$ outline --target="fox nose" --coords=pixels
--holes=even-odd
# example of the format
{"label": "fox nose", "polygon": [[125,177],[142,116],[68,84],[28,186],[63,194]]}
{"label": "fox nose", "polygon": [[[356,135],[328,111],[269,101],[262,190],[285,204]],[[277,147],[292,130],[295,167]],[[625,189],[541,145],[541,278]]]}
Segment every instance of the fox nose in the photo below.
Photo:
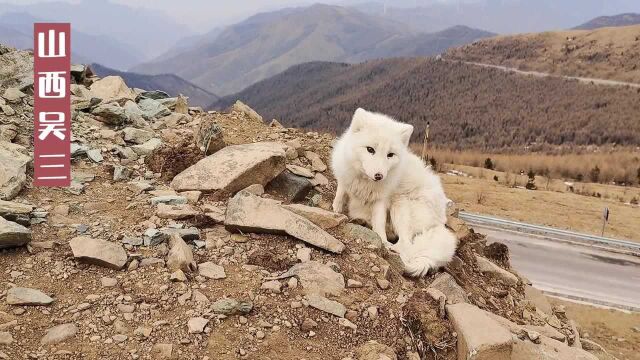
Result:
{"label": "fox nose", "polygon": [[383,175],[379,173],[376,173],[374,176],[374,180],[377,181],[379,181],[383,179]]}

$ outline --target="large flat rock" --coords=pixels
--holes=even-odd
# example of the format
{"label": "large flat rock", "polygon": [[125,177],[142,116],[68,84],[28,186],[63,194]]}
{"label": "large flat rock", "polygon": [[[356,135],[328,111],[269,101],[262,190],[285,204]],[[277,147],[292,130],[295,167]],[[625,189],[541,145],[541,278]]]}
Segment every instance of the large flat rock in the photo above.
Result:
{"label": "large flat rock", "polygon": [[75,258],[88,263],[109,268],[118,270],[123,268],[127,261],[127,254],[122,246],[114,243],[102,240],[94,239],[87,237],[76,237],[69,242]]}
{"label": "large flat rock", "polygon": [[6,248],[17,247],[25,245],[31,241],[31,230],[19,224],[3,219],[5,218],[0,217],[0,249]]}
{"label": "large flat rock", "polygon": [[230,231],[236,231],[260,233],[286,234],[320,248],[336,253],[341,253],[344,249],[344,244],[307,219],[283,208],[277,201],[260,198],[246,191],[241,191],[229,201],[225,221],[225,227]]}
{"label": "large flat rock", "polygon": [[133,101],[136,97],[135,92],[129,88],[121,77],[117,76],[107,76],[93,83],[90,89],[91,96],[102,99],[104,103],[115,100],[128,99]]}
{"label": "large flat rock", "polygon": [[452,305],[448,305],[446,309],[448,316],[451,321],[458,336],[457,344],[458,356],[458,360],[510,360],[513,346],[513,338],[509,330],[500,324],[484,311],[473,305],[466,303],[459,303]]}
{"label": "large flat rock", "polygon": [[258,143],[228,146],[217,152],[201,160],[194,165],[188,168],[174,178],[171,185],[175,190],[180,191],[196,190],[206,192],[213,192],[222,190],[234,193],[253,184],[260,184],[264,186],[285,169],[285,156],[284,145],[272,142],[263,142]]}

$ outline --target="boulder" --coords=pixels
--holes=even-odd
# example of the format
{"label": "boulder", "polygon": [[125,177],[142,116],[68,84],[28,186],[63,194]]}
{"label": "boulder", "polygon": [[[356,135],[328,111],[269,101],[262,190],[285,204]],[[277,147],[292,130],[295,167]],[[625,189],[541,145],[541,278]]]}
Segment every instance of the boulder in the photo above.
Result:
{"label": "boulder", "polygon": [[128,99],[129,100],[135,100],[136,94],[129,88],[121,77],[117,76],[107,76],[93,83],[90,87],[91,96],[93,97],[102,99],[104,104],[105,103],[116,100]]}
{"label": "boulder", "polygon": [[188,332],[191,334],[198,334],[203,333],[206,326],[209,322],[209,320],[202,317],[197,317],[195,318],[191,318],[188,322]]}
{"label": "boulder", "polygon": [[152,131],[148,131],[131,127],[127,127],[122,130],[123,135],[125,141],[132,143],[138,144],[142,144],[152,139],[155,135]]}
{"label": "boulder", "polygon": [[306,178],[294,174],[287,170],[286,170],[281,173],[267,185],[265,189],[268,193],[273,194],[283,199],[287,202],[303,201],[313,187],[311,182]]}
{"label": "boulder", "polygon": [[41,345],[51,345],[60,343],[75,336],[78,331],[77,325],[70,323],[56,326],[47,330],[45,336],[41,340]]}
{"label": "boulder", "polygon": [[21,225],[11,221],[6,220],[2,217],[0,217],[0,249],[23,246],[29,243],[32,239],[31,230]]}
{"label": "boulder", "polygon": [[176,176],[170,185],[178,191],[195,190],[206,192],[214,192],[220,190],[234,193],[252,184],[258,184],[265,185],[283,171],[285,167],[285,154],[281,144],[268,142],[229,146],[203,159]]}
{"label": "boulder", "polygon": [[158,204],[156,214],[159,218],[166,219],[178,220],[191,218],[201,213],[192,206],[188,204],[183,204],[171,205],[160,203],[162,204]]}
{"label": "boulder", "polygon": [[517,276],[502,268],[482,256],[476,255],[476,259],[478,267],[481,272],[490,274],[501,280],[505,283],[509,285],[518,285],[519,279]]}
{"label": "boulder", "polygon": [[288,170],[294,174],[305,178],[310,179],[314,178],[314,173],[310,170],[304,167],[296,165],[288,165],[286,166],[287,170]]}
{"label": "boulder", "polygon": [[7,142],[0,141],[0,200],[10,200],[16,197],[25,185],[27,180],[26,172],[27,166],[31,161],[31,157],[26,149],[20,145]]}
{"label": "boulder", "polygon": [[299,204],[291,204],[282,206],[288,210],[306,218],[312,222],[325,230],[336,227],[347,222],[348,218],[346,215],[332,212],[316,207],[312,207]]}
{"label": "boulder", "polygon": [[69,244],[76,259],[92,264],[118,270],[123,268],[126,263],[128,258],[126,252],[122,246],[114,243],[102,240],[94,239],[87,237],[77,237],[70,240]]}
{"label": "boulder", "polygon": [[344,249],[344,244],[305,218],[285,209],[276,201],[258,197],[248,192],[241,191],[229,201],[225,221],[225,227],[230,231],[283,234],[287,234],[312,245],[336,253],[341,253]]}
{"label": "boulder", "polygon": [[147,120],[152,120],[166,116],[171,114],[171,111],[164,105],[160,102],[156,100],[144,98],[139,101],[138,105],[144,116]]}
{"label": "boulder", "polygon": [[459,286],[455,280],[450,274],[446,273],[439,273],[436,277],[428,287],[428,289],[435,289],[439,291],[445,295],[447,299],[447,304],[468,303],[469,301],[466,292]]}
{"label": "boulder", "polygon": [[92,110],[92,114],[98,116],[100,121],[105,123],[109,125],[113,125],[117,126],[128,122],[129,119],[124,109],[117,103],[113,102],[99,105]]}
{"label": "boulder", "polygon": [[34,208],[34,206],[15,202],[0,200],[0,216],[10,220],[14,222],[13,218],[24,217],[24,216],[29,217],[30,213]]}
{"label": "boulder", "polygon": [[342,318],[344,317],[347,310],[345,306],[338,302],[316,294],[307,295],[307,299],[309,306],[322,311],[336,316]]}
{"label": "boulder", "polygon": [[261,123],[263,122],[263,118],[257,112],[247,105],[243,103],[239,100],[237,100],[236,103],[232,106],[231,111],[236,111],[242,113],[243,113],[248,117],[253,120]]}
{"label": "boulder", "polygon": [[48,305],[54,302],[54,299],[53,299],[39,290],[35,289],[19,287],[14,287],[7,290],[6,301],[8,305],[31,306],[37,306]]}
{"label": "boulder", "polygon": [[293,277],[297,277],[304,289],[304,293],[308,295],[313,294],[317,294],[323,296],[327,295],[340,296],[345,288],[345,281],[343,275],[334,271],[332,268],[317,261],[307,261],[295,265],[282,275],[277,277],[277,279],[283,279]]}
{"label": "boulder", "polygon": [[323,172],[327,170],[327,166],[326,165],[318,154],[311,151],[305,151],[305,157],[311,162],[312,170],[318,172]]}
{"label": "boulder", "polygon": [[17,88],[7,88],[4,92],[2,96],[7,102],[12,103],[20,103],[22,100],[22,98],[26,97],[26,94],[21,91]]}
{"label": "boulder", "polygon": [[484,311],[473,305],[466,303],[460,303],[446,306],[447,314],[454,328],[458,335],[457,346],[458,360],[510,360],[513,346],[513,338],[509,330],[504,327]]}
{"label": "boulder", "polygon": [[362,345],[355,350],[356,360],[397,360],[398,358],[394,350],[390,347],[372,340]]}
{"label": "boulder", "polygon": [[212,311],[217,314],[232,315],[245,315],[250,313],[253,308],[253,304],[249,301],[242,301],[232,298],[223,298],[213,303],[211,307]]}
{"label": "boulder", "polygon": [[223,266],[215,264],[211,262],[206,262],[198,265],[198,271],[200,275],[206,278],[217,280],[218,279],[222,279],[226,278],[226,274]]}
{"label": "boulder", "polygon": [[145,156],[149,155],[155,150],[162,145],[162,140],[161,140],[157,138],[153,138],[142,144],[136,145],[135,145],[131,147],[134,153],[140,156]]}

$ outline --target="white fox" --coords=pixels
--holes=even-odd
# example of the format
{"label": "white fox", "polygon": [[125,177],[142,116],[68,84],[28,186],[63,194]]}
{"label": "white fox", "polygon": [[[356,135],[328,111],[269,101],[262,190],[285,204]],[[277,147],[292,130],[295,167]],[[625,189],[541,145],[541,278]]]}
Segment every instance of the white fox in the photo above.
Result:
{"label": "white fox", "polygon": [[[338,184],[333,206],[334,211],[343,212],[347,201],[349,217],[366,221],[381,238],[384,245],[399,253],[406,267],[405,273],[410,276],[425,276],[429,270],[446,265],[453,257],[457,244],[456,236],[446,228],[446,209],[448,201],[437,175],[424,165],[420,158],[410,152],[408,146],[413,129],[411,125],[398,122],[387,116],[359,109],[355,112],[350,126],[337,142],[332,153],[332,168]],[[394,245],[387,241],[386,223],[389,213],[393,230],[398,235],[399,241]]]}

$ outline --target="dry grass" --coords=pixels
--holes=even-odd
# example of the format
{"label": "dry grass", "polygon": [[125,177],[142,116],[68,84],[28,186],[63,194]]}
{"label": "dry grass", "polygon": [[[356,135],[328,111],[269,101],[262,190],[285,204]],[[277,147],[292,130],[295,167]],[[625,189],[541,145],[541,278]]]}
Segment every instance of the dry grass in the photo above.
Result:
{"label": "dry grass", "polygon": [[[459,170],[469,174],[474,174],[474,178],[441,174],[446,194],[463,209],[472,212],[525,222],[592,234],[600,235],[602,223],[602,214],[604,207],[609,207],[611,215],[604,236],[640,242],[640,207],[627,204],[633,197],[640,198],[640,188],[628,188],[610,185],[596,184],[579,184],[576,191],[599,192],[602,197],[586,196],[569,192],[560,180],[551,180],[547,191],[542,178],[535,178],[539,190],[532,191],[522,188],[526,182],[526,176],[511,176],[511,182],[516,182],[519,187],[512,187],[512,183],[506,186],[502,181],[506,173],[462,166],[454,166]],[[497,182],[492,179],[494,175],[502,179]],[[482,201],[478,202],[478,194],[482,194]]]}
{"label": "dry grass", "polygon": [[[496,154],[468,151],[463,152],[437,149],[430,149],[429,154],[436,159],[438,164],[456,164],[482,168],[487,158],[491,159],[495,170],[517,174],[531,170],[538,176],[550,177],[554,179],[573,180],[589,182],[610,183],[638,185],[640,181],[640,151],[629,150],[580,154],[573,154],[551,155],[535,153],[527,154]],[[591,176],[596,166],[599,170],[599,175],[596,182]],[[538,182],[539,187],[545,184]]]}

